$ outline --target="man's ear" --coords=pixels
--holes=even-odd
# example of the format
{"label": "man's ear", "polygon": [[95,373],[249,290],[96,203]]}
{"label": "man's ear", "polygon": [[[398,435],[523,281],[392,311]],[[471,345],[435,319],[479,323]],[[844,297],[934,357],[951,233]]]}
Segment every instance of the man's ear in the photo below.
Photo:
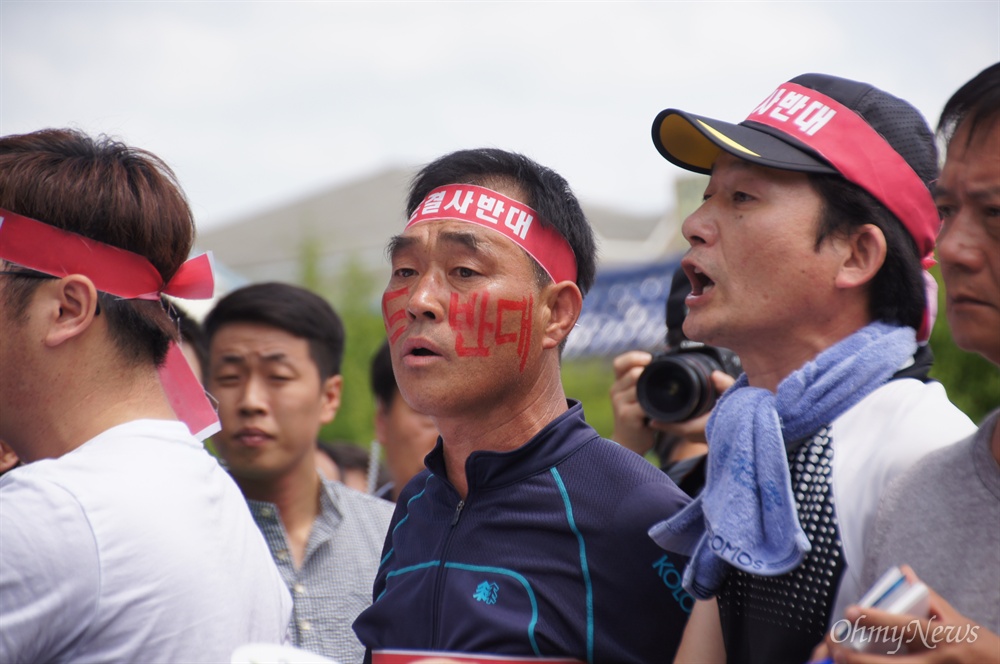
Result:
{"label": "man's ear", "polygon": [[322,425],[333,421],[339,409],[341,401],[342,383],[342,376],[338,374],[329,377],[324,381],[321,387],[321,395],[322,405],[320,417]]}
{"label": "man's ear", "polygon": [[837,288],[848,289],[864,285],[872,281],[885,262],[887,251],[887,243],[882,230],[872,224],[866,224],[858,228],[852,230],[849,236],[833,240],[835,245],[842,253],[842,259],[835,281]]}
{"label": "man's ear", "polygon": [[544,304],[548,309],[549,315],[545,323],[544,337],[542,342],[545,349],[558,347],[567,336],[575,325],[581,313],[583,297],[577,285],[570,281],[564,281],[557,284],[550,284],[540,293]]}
{"label": "man's ear", "polygon": [[97,291],[92,281],[86,276],[74,274],[43,285],[42,297],[46,298],[46,311],[49,318],[49,325],[43,342],[50,347],[58,346],[86,332],[94,321],[98,307]]}
{"label": "man's ear", "polygon": [[0,440],[0,475],[19,464],[19,458],[16,452],[8,445],[4,441]]}

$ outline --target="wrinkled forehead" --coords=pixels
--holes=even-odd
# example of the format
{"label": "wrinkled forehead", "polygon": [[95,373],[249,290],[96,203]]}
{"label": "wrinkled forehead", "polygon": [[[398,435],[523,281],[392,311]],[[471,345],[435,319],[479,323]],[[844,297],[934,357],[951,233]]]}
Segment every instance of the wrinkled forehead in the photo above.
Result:
{"label": "wrinkled forehead", "polygon": [[221,325],[211,339],[210,350],[212,363],[237,363],[244,364],[251,360],[256,362],[293,364],[311,360],[309,340],[278,327],[262,323],[243,321],[234,321]]}
{"label": "wrinkled forehead", "polygon": [[513,241],[504,236],[463,221],[445,219],[426,222],[409,227],[402,233],[391,238],[387,247],[388,255],[392,258],[410,251],[431,251],[436,249],[445,252],[463,251],[473,253],[496,253],[508,250],[520,249]]}

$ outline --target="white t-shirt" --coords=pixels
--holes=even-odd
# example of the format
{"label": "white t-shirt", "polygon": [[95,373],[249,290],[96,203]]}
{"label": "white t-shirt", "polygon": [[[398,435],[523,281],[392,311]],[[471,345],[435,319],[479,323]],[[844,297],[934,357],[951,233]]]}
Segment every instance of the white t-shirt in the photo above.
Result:
{"label": "white t-shirt", "polygon": [[930,451],[950,444],[976,430],[969,418],[949,402],[940,383],[924,383],[912,378],[890,380],[792,450],[789,456],[789,471],[800,523],[813,545],[800,565],[787,574],[764,577],[732,569],[717,599],[729,661],[804,661],[832,624],[841,619],[846,606],[857,601],[865,590],[862,574],[866,541],[870,540],[879,499],[890,482]]}
{"label": "white t-shirt", "polygon": [[0,480],[0,662],[228,662],[234,649],[249,642],[283,642],[291,613],[291,599],[238,487],[180,421],[138,420],[109,429],[63,457],[34,462],[11,471]]}
{"label": "white t-shirt", "polygon": [[891,481],[928,453],[951,444],[972,434],[976,429],[975,424],[948,400],[943,386],[936,382],[923,383],[914,379],[896,379],[888,382],[834,421],[829,434],[835,442],[832,484],[846,566],[838,591],[837,600],[830,618],[831,624],[840,619],[849,604],[857,602],[867,589],[863,584],[862,572],[865,544],[873,536],[871,531],[881,496]]}

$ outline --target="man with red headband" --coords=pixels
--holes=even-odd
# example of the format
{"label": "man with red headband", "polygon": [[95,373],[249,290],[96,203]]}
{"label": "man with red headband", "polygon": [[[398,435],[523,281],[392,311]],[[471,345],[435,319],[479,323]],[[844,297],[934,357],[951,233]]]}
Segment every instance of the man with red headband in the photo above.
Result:
{"label": "man with red headband", "polygon": [[417,175],[408,199],[409,224],[389,245],[393,273],[382,300],[393,368],[401,395],[413,409],[432,416],[441,438],[426,460],[427,469],[411,480],[399,495],[374,589],[374,604],[355,621],[355,630],[377,663],[392,661],[386,649],[475,653],[588,662],[651,662],[674,650],[692,600],[679,586],[683,558],[660,551],[646,535],[649,526],[679,511],[689,500],[665,475],[633,453],[599,436],[584,420],[581,404],[566,398],[560,380],[560,349],[579,317],[583,296],[595,278],[595,247],[592,231],[564,178],[524,157],[491,148],[453,153],[430,164]]}
{"label": "man with red headband", "polygon": [[204,298],[212,293],[211,265],[203,258],[185,261],[193,241],[194,219],[171,171],[155,156],[105,138],[97,140],[65,129],[0,138],[0,398],[0,434],[25,464],[0,478],[0,662],[221,662],[243,643],[285,639],[292,602],[237,486],[193,434],[208,435],[219,427],[177,344],[177,324],[162,307],[161,293]]}
{"label": "man with red headband", "polygon": [[665,549],[691,555],[684,586],[698,599],[676,661],[804,662],[827,629],[860,594],[863,550],[883,486],[924,454],[970,433],[974,425],[949,402],[941,385],[928,380],[929,349],[918,344],[929,335],[934,302],[925,292],[939,218],[928,187],[938,174],[933,135],[913,106],[866,83],[809,73],[777,87],[738,125],[670,109],[661,112],[653,123],[653,142],[664,157],[681,167],[711,176],[702,206],[684,221],[683,232],[691,246],[681,263],[692,285],[684,331],[690,339],[732,349],[740,356],[745,372],[717,403],[707,427],[709,450],[706,488],[681,515],[657,525],[650,533]]}

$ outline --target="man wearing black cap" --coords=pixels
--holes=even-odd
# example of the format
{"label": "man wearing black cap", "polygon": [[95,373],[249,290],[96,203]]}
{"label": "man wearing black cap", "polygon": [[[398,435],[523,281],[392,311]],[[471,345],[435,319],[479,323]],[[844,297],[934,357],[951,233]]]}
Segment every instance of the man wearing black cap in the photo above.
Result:
{"label": "man wearing black cap", "polygon": [[683,231],[691,246],[681,263],[692,284],[684,330],[691,339],[731,349],[740,356],[745,372],[719,401],[707,426],[710,453],[705,491],[683,512],[649,531],[662,547],[692,556],[685,574],[685,587],[698,598],[677,661],[803,661],[849,601],[858,599],[863,548],[883,485],[927,452],[969,434],[973,424],[949,402],[940,384],[928,381],[929,351],[918,343],[927,339],[933,320],[922,267],[929,267],[939,220],[928,186],[938,173],[933,136],[920,114],[907,103],[869,85],[824,75],[807,74],[779,86],[738,126],[670,109],[660,112],[653,125],[654,145],[668,160],[688,170],[711,175],[702,206],[684,221]]}

